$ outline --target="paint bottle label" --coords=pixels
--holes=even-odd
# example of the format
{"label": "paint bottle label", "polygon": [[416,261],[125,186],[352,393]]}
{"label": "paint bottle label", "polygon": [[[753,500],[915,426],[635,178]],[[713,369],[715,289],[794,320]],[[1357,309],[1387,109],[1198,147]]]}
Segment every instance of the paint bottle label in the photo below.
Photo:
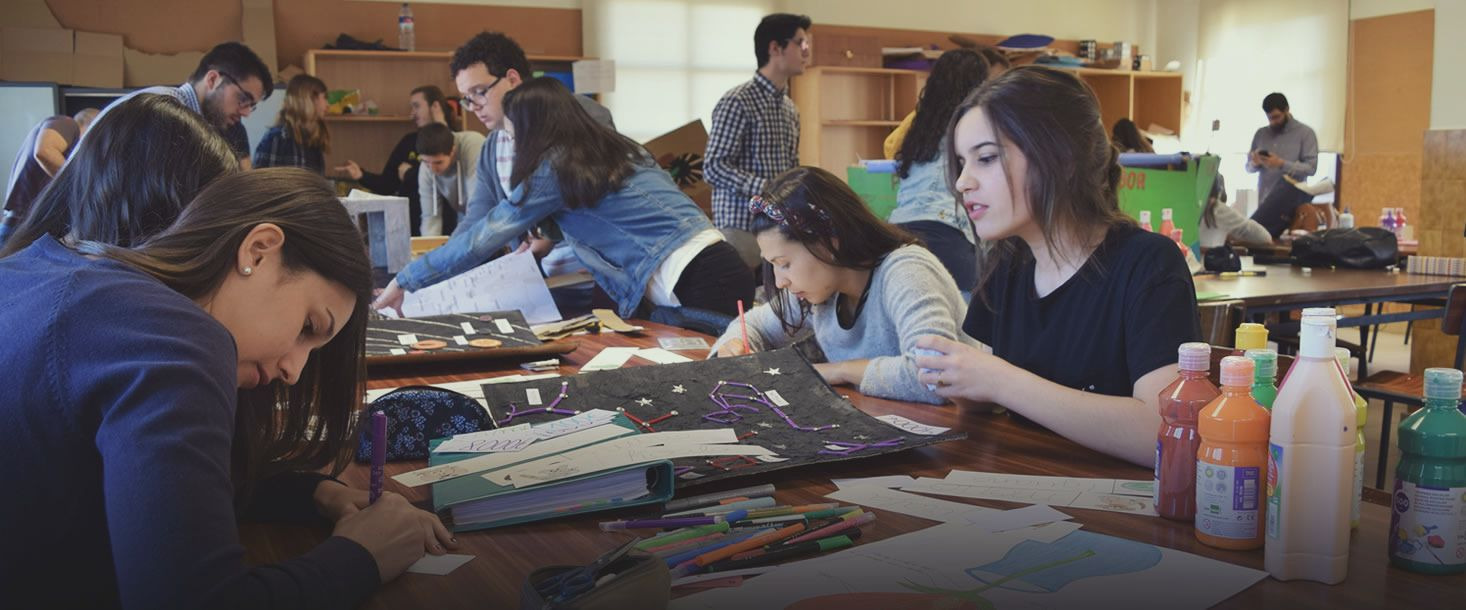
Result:
{"label": "paint bottle label", "polygon": [[1466,487],[1443,488],[1422,486],[1406,481],[1397,481],[1393,497],[1393,511],[1389,538],[1391,555],[1398,558],[1428,564],[1448,566],[1466,565]]}
{"label": "paint bottle label", "polygon": [[1267,476],[1266,534],[1270,538],[1279,539],[1282,502],[1282,493],[1279,470],[1282,468],[1283,448],[1276,444],[1269,444]]}
{"label": "paint bottle label", "polygon": [[1259,525],[1260,490],[1259,485],[1259,468],[1224,466],[1201,462],[1197,466],[1196,486],[1198,494],[1196,528],[1203,533],[1220,538],[1247,540],[1256,538]]}

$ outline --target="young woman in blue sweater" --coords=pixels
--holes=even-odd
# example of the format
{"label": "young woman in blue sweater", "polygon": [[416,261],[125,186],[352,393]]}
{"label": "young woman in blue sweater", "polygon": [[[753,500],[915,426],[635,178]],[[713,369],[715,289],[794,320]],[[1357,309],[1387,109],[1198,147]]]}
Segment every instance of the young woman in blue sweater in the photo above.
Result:
{"label": "young woman in blue sweater", "polygon": [[[326,182],[304,170],[279,168],[227,175],[206,186],[171,226],[130,248],[78,239],[73,250],[45,234],[0,262],[0,326],[7,332],[7,349],[0,352],[0,366],[15,382],[0,388],[0,476],[22,494],[0,504],[6,543],[0,553],[0,605],[20,607],[351,607],[427,552],[442,553],[453,541],[436,517],[391,494],[368,506],[366,495],[313,472],[328,468],[339,472],[351,456],[364,379],[362,359],[371,272],[356,229]],[[332,522],[332,537],[300,557],[274,565],[246,566],[236,524],[238,518]],[[94,173],[104,160],[77,157],[63,171]],[[205,147],[228,147],[200,123],[190,137],[211,139]]]}
{"label": "young woman in blue sweater", "polygon": [[725,242],[704,213],[688,198],[640,145],[593,119],[561,82],[543,76],[525,82],[502,96],[504,129],[490,135],[485,151],[496,151],[506,137],[513,141],[513,164],[505,173],[488,152],[480,157],[475,189],[466,213],[450,241],[404,267],[373,304],[374,308],[399,308],[405,293],[425,287],[480,266],[535,228],[560,235],[625,317],[636,316],[644,303],[669,307],[686,306],[734,315],[737,299],[752,300],[754,282],[731,245]]}

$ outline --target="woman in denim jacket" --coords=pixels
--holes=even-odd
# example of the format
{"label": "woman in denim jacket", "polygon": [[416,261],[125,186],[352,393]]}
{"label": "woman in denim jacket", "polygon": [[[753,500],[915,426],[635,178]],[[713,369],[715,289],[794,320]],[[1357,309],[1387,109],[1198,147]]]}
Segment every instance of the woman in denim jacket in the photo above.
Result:
{"label": "woman in denim jacket", "polygon": [[494,154],[481,155],[476,186],[466,216],[449,241],[403,268],[374,304],[375,308],[399,308],[405,291],[414,291],[463,273],[495,257],[508,245],[538,226],[549,225],[560,233],[603,290],[616,302],[619,316],[634,317],[644,300],[658,306],[687,306],[733,314],[739,299],[752,302],[753,280],[731,246],[725,243],[706,215],[688,198],[640,145],[590,118],[564,86],[552,78],[535,78],[504,94],[505,131],[492,133],[484,148],[492,152],[497,141],[506,136],[514,138],[514,159],[506,192]]}
{"label": "woman in denim jacket", "polygon": [[946,135],[953,112],[963,99],[985,81],[989,74],[989,65],[980,52],[968,49],[946,51],[936,62],[918,103],[912,125],[896,154],[900,182],[897,194],[897,206],[889,216],[889,221],[918,236],[951,274],[964,296],[969,295],[977,281],[976,236],[951,187],[945,171],[945,151],[950,147]]}

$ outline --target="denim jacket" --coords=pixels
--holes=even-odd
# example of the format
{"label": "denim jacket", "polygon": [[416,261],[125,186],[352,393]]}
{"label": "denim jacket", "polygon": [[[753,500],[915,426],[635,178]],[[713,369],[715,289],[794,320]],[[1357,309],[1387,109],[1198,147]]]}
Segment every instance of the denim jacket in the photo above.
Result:
{"label": "denim jacket", "polygon": [[970,222],[950,191],[946,182],[944,156],[938,155],[935,159],[922,163],[915,163],[909,168],[908,176],[900,181],[897,194],[897,207],[890,213],[889,222],[898,224],[919,221],[936,221],[957,229],[974,245],[977,241]]}
{"label": "denim jacket", "polygon": [[486,141],[466,215],[448,242],[406,266],[397,276],[397,283],[410,292],[449,278],[488,261],[503,248],[531,228],[547,220],[554,223],[579,260],[588,268],[595,280],[618,304],[618,315],[631,317],[642,300],[653,271],[678,247],[699,232],[714,226],[694,202],[679,190],[669,175],[648,158],[637,161],[634,171],[618,189],[608,193],[592,206],[578,209],[565,208],[551,162],[543,162],[527,180],[528,194],[523,183],[507,194],[502,190],[492,152],[497,132]]}

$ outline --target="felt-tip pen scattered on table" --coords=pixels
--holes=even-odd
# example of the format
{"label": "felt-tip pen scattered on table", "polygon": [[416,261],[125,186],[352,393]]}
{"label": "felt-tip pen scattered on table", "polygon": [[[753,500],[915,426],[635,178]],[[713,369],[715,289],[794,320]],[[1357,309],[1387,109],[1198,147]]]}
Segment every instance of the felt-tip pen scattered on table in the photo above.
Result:
{"label": "felt-tip pen scattered on table", "polygon": [[849,536],[841,535],[785,547],[745,559],[735,560],[723,560],[703,567],[705,572],[715,572],[761,566],[807,555],[831,551],[852,546],[853,542]]}
{"label": "felt-tip pen scattered on table", "polygon": [[726,515],[719,515],[699,517],[686,517],[666,519],[651,519],[602,522],[598,525],[602,531],[616,531],[630,529],[665,528],[674,528],[694,526],[713,525],[728,522],[735,522],[747,516],[747,511],[738,510]]}

